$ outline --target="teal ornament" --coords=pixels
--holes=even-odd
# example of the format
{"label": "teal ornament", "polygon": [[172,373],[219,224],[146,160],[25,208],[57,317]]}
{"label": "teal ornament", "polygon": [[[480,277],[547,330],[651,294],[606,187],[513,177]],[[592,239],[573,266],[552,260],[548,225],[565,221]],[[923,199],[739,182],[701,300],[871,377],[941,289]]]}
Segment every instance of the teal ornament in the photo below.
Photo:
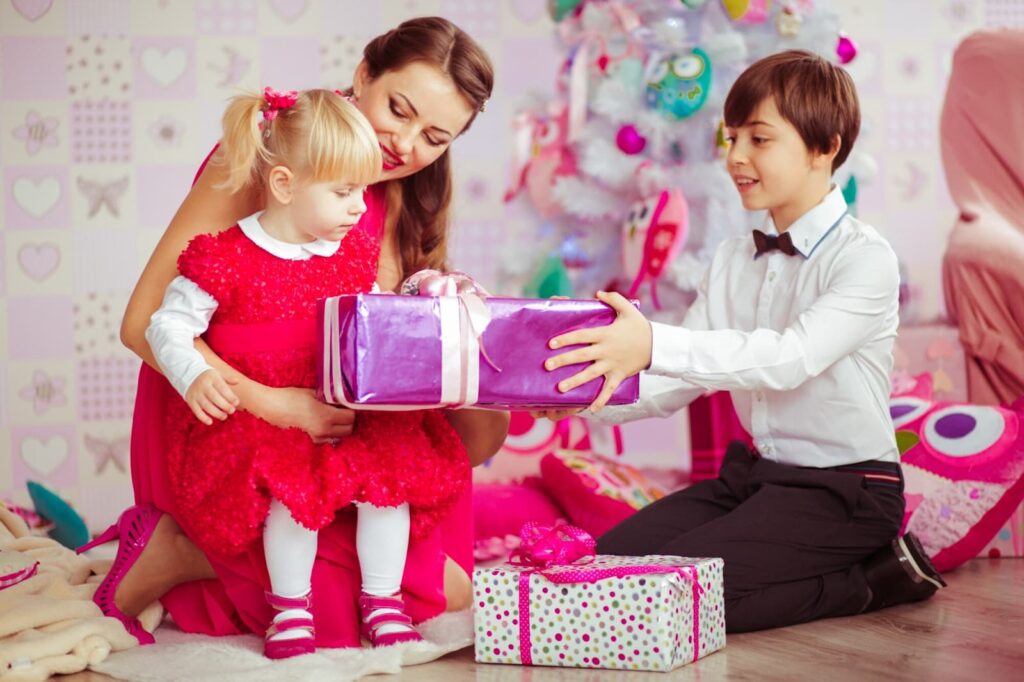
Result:
{"label": "teal ornament", "polygon": [[701,7],[707,0],[680,0],[682,5],[689,9],[695,9]]}
{"label": "teal ornament", "polygon": [[669,56],[661,60],[647,81],[646,102],[649,108],[659,111],[662,115],[675,120],[681,120],[691,116],[701,109],[706,102],[711,84],[712,71],[709,56],[700,48],[694,48],[690,54]]}
{"label": "teal ornament", "polygon": [[53,524],[53,528],[48,531],[49,536],[65,547],[74,550],[90,541],[90,537],[88,529],[83,519],[70,505],[54,492],[40,483],[33,481],[27,481],[26,485],[36,513]]}
{"label": "teal ornament", "polygon": [[856,177],[851,175],[848,181],[843,187],[841,191],[844,199],[848,206],[854,206],[857,200],[858,188]]}
{"label": "teal ornament", "polygon": [[524,288],[524,295],[528,297],[545,299],[555,296],[573,297],[573,288],[561,254],[550,254],[543,261],[531,279]]}
{"label": "teal ornament", "polygon": [[583,0],[548,0],[548,12],[556,23],[560,22],[568,15],[574,12],[582,4]]}

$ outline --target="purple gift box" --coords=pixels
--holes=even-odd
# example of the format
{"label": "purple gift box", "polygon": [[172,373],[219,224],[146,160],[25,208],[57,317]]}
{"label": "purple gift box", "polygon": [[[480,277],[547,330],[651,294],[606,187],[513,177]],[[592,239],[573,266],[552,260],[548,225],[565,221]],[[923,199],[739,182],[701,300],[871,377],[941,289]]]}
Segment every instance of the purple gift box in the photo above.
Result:
{"label": "purple gift box", "polygon": [[[318,393],[325,402],[377,409],[420,409],[426,407],[465,405],[493,409],[565,408],[589,406],[603,386],[600,378],[562,394],[556,383],[575,374],[586,365],[569,366],[548,372],[542,363],[567,349],[548,349],[549,339],[575,329],[608,325],[615,320],[615,312],[601,301],[458,296],[408,296],[363,294],[334,297],[320,301],[318,320],[319,357]],[[636,375],[619,384],[609,405],[633,404],[638,399],[639,381]]]}

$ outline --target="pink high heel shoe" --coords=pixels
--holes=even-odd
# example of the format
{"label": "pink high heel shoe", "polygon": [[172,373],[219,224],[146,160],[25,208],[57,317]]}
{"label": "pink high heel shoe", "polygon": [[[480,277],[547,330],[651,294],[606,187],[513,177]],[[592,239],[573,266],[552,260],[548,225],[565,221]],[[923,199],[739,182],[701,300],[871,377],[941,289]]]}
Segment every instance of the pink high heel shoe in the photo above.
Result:
{"label": "pink high heel shoe", "polygon": [[[383,597],[362,593],[359,600],[362,636],[369,641],[374,648],[389,646],[402,643],[423,641],[422,636],[413,628],[411,619],[405,612],[404,604],[398,593],[389,597]],[[380,628],[388,624],[400,625],[408,628],[398,632],[379,633]],[[375,613],[383,609],[385,613]]]}
{"label": "pink high heel shoe", "polygon": [[138,619],[125,615],[115,604],[114,595],[118,585],[136,561],[147,544],[163,512],[148,504],[131,506],[123,512],[116,523],[90,542],[78,548],[76,552],[80,554],[92,548],[117,539],[119,543],[116,557],[109,572],[97,589],[93,599],[105,616],[115,618],[120,621],[128,632],[138,640],[140,645],[153,644],[155,640],[152,634],[143,628]]}
{"label": "pink high heel shoe", "polygon": [[[281,659],[315,652],[315,632],[312,617],[296,617],[282,620],[276,623],[272,622],[265,634],[264,655],[270,659]],[[270,592],[265,592],[265,597],[269,605],[276,610],[281,611],[299,609],[309,612],[312,606],[311,591],[300,597],[293,598],[277,595]],[[297,629],[306,630],[310,635],[286,639],[271,639],[276,634]]]}

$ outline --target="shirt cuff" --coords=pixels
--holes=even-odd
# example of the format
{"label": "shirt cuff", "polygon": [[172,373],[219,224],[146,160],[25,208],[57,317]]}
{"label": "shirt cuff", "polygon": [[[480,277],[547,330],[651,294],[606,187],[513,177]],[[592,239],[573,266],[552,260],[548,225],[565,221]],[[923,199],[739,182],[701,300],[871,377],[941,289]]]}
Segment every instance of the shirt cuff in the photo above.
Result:
{"label": "shirt cuff", "polygon": [[669,376],[682,378],[682,374],[688,367],[687,359],[690,353],[691,339],[691,331],[685,328],[651,321],[652,342],[651,357],[651,364],[647,372],[653,375]]}
{"label": "shirt cuff", "polygon": [[203,362],[190,362],[187,368],[185,368],[181,375],[177,377],[168,376],[169,381],[179,394],[184,399],[188,390],[192,384],[199,376],[213,367]]}

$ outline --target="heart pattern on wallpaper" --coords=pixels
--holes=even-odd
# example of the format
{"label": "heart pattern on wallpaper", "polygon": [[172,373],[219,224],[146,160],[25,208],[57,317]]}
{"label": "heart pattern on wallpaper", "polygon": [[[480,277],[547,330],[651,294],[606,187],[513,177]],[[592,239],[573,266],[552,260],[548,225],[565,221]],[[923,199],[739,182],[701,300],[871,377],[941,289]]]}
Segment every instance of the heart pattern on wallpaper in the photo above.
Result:
{"label": "heart pattern on wallpaper", "polygon": [[542,17],[545,11],[545,4],[544,0],[513,0],[512,5],[512,9],[515,15],[525,23],[533,23]]}
{"label": "heart pattern on wallpaper", "polygon": [[30,21],[35,21],[47,13],[52,5],[52,0],[12,0],[13,7],[24,17]]}
{"label": "heart pattern on wallpaper", "polygon": [[18,250],[18,262],[24,273],[37,282],[41,282],[50,276],[58,268],[60,261],[60,251],[58,247],[51,243],[34,244],[26,243]]}
{"label": "heart pattern on wallpaper", "polygon": [[188,55],[185,49],[178,47],[169,48],[165,50],[156,47],[150,46],[143,49],[141,55],[141,64],[143,69],[150,78],[162,87],[166,88],[175,82],[184,74],[188,64]]}
{"label": "heart pattern on wallpaper", "polygon": [[307,0],[271,0],[270,4],[278,15],[290,22],[296,19],[305,12],[308,4]]}
{"label": "heart pattern on wallpaper", "polygon": [[15,202],[25,211],[36,218],[40,218],[55,206],[61,195],[61,187],[59,181],[52,177],[45,177],[38,181],[25,177],[21,177],[14,181],[13,192]]}
{"label": "heart pattern on wallpaper", "polygon": [[66,461],[69,453],[68,441],[63,436],[53,436],[45,439],[30,437],[24,439],[21,444],[20,452],[22,460],[31,468],[43,476],[49,476]]}

